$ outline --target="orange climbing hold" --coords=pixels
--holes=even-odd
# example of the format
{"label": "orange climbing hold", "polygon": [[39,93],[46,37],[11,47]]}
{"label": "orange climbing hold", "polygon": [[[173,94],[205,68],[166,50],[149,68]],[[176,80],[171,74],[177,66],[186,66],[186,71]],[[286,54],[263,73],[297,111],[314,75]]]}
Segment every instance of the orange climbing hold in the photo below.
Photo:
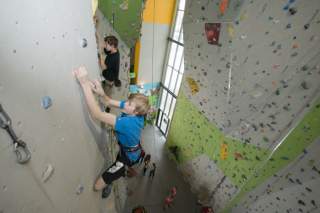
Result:
{"label": "orange climbing hold", "polygon": [[221,0],[219,7],[219,10],[222,15],[224,15],[225,12],[227,8],[228,4],[228,0]]}
{"label": "orange climbing hold", "polygon": [[294,44],[293,44],[292,48],[294,49],[298,48],[298,44],[296,43]]}

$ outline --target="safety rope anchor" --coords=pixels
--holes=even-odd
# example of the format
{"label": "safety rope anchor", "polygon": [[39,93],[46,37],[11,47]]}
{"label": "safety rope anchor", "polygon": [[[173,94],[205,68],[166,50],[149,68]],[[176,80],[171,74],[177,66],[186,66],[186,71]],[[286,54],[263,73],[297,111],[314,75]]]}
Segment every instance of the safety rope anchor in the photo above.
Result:
{"label": "safety rope anchor", "polygon": [[12,123],[10,118],[8,114],[6,113],[1,104],[0,105],[0,127],[6,130],[10,136],[13,141],[14,152],[16,156],[17,160],[18,163],[23,164],[27,163],[31,158],[31,153],[28,148],[26,143],[18,138],[13,130],[11,125]]}

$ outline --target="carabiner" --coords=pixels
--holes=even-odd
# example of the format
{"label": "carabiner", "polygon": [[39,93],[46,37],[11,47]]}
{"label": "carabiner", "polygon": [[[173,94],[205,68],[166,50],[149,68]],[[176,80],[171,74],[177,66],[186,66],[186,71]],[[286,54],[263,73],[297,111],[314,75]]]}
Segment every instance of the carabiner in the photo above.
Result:
{"label": "carabiner", "polygon": [[21,140],[14,142],[14,151],[16,155],[18,163],[23,164],[27,163],[31,158],[31,154],[25,142]]}
{"label": "carabiner", "polygon": [[0,128],[1,128],[5,129],[10,136],[13,141],[14,148],[14,152],[15,152],[17,158],[17,162],[21,164],[27,163],[31,158],[31,154],[25,142],[19,139],[18,138],[13,129],[11,125],[11,120],[8,114],[6,113],[1,104],[0,105]]}

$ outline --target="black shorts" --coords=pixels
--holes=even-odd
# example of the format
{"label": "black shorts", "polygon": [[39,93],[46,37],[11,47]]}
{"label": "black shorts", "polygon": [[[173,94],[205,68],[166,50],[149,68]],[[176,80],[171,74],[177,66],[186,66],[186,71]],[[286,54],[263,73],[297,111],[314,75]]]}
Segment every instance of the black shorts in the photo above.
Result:
{"label": "black shorts", "polygon": [[106,184],[110,184],[114,181],[120,178],[125,176],[125,170],[126,172],[125,166],[131,166],[135,164],[137,162],[132,162],[128,159],[123,151],[120,151],[117,156],[117,158],[115,162],[104,172],[103,171],[102,177],[104,181]]}

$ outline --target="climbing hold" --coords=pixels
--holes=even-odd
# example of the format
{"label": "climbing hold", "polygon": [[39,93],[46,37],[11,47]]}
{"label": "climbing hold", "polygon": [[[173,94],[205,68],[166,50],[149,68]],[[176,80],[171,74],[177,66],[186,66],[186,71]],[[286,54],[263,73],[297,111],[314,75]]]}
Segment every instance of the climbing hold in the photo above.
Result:
{"label": "climbing hold", "polygon": [[307,65],[305,65],[301,67],[302,72],[303,71],[307,71],[309,68],[309,66]]}
{"label": "climbing hold", "polygon": [[294,57],[298,55],[298,52],[295,52],[291,54],[291,57]]}
{"label": "climbing hold", "polygon": [[122,3],[118,6],[123,10],[128,10],[129,4],[129,0],[124,0],[123,3]]}
{"label": "climbing hold", "polygon": [[271,67],[274,69],[278,69],[280,66],[280,64],[275,64]]}
{"label": "climbing hold", "polygon": [[76,194],[79,195],[84,191],[84,186],[81,184],[79,184],[76,191]]}
{"label": "climbing hold", "polygon": [[309,89],[309,86],[308,86],[306,81],[304,81],[301,83],[301,87],[306,90]]}
{"label": "climbing hold", "polygon": [[188,83],[191,90],[192,95],[193,95],[199,92],[199,87],[197,83],[193,78],[187,77],[186,79]]}
{"label": "climbing hold", "polygon": [[289,22],[286,26],[286,29],[290,29],[292,26]]}
{"label": "climbing hold", "polygon": [[228,23],[227,28],[228,33],[231,38],[235,37],[234,36],[234,28],[232,24]]}
{"label": "climbing hold", "polygon": [[297,13],[297,9],[293,7],[289,9],[289,14],[292,15],[293,15]]}
{"label": "climbing hold", "polygon": [[51,177],[54,171],[54,167],[50,164],[48,164],[46,168],[42,174],[42,181],[45,182]]}
{"label": "climbing hold", "polygon": [[240,36],[240,40],[241,39],[243,40],[247,38],[247,35],[244,35],[244,34]]}
{"label": "climbing hold", "polygon": [[48,96],[46,96],[42,98],[42,103],[41,103],[43,108],[46,109],[48,109],[52,104],[52,99]]}
{"label": "climbing hold", "polygon": [[310,24],[305,24],[304,27],[305,31],[306,30],[310,27]]}
{"label": "climbing hold", "polygon": [[269,137],[268,139],[265,135],[263,138],[264,143],[265,142],[269,142]]}
{"label": "climbing hold", "polygon": [[273,23],[276,24],[277,24],[281,21],[278,19],[273,19]]}
{"label": "climbing hold", "polygon": [[81,47],[83,48],[87,47],[88,43],[86,39],[84,38],[83,38],[80,43]]}
{"label": "climbing hold", "polygon": [[277,50],[278,50],[282,49],[282,45],[280,44],[277,45]]}
{"label": "climbing hold", "polygon": [[227,157],[227,144],[223,143],[222,143],[220,147],[220,156],[221,160],[225,160]]}
{"label": "climbing hold", "polygon": [[234,153],[235,160],[239,160],[243,159],[243,155],[242,157],[241,153],[237,152]]}
{"label": "climbing hold", "polygon": [[221,0],[221,1],[219,5],[219,10],[221,15],[225,15],[224,14],[228,6],[228,0]]}

